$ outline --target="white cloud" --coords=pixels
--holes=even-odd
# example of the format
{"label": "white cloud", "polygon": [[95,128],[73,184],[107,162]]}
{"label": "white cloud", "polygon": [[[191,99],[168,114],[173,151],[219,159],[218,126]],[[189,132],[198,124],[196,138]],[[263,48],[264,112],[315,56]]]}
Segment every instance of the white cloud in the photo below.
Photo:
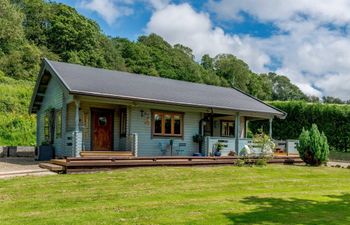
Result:
{"label": "white cloud", "polygon": [[330,1],[326,0],[297,0],[299,1],[291,0],[243,0],[225,0],[217,1],[209,0],[208,8],[217,13],[221,17],[227,19],[242,19],[239,13],[243,11],[254,16],[261,21],[278,21],[289,20],[296,17],[299,14],[306,15],[312,18],[340,23],[348,22],[350,19],[349,8],[350,10],[350,2],[347,0],[334,0]]}
{"label": "white cloud", "polygon": [[124,16],[128,16],[134,14],[133,6],[136,4],[145,4],[145,6],[153,10],[159,10],[164,8],[169,4],[170,0],[82,0],[78,3],[78,7],[91,11],[95,12],[105,20],[109,25],[113,25],[117,20],[119,18]]}
{"label": "white cloud", "polygon": [[[133,14],[133,9],[130,7],[123,5],[117,5],[118,1],[110,0],[82,0],[84,1],[80,2],[79,7],[83,8],[88,10],[97,12],[106,22],[110,25],[114,24],[119,17],[126,16]],[[130,0],[128,0],[123,4],[129,4]]]}
{"label": "white cloud", "polygon": [[255,70],[265,71],[264,65],[269,63],[269,57],[262,52],[254,48],[249,37],[240,37],[236,35],[232,35],[226,34],[221,28],[213,26],[211,22],[208,14],[194,11],[188,3],[177,5],[169,5],[162,9],[155,12],[147,25],[146,31],[149,33],[153,32],[159,34],[172,44],[180,43],[185,45],[191,47],[197,59],[199,59],[204,54],[209,54],[213,56],[220,53],[230,53],[234,52],[239,57],[244,58]]}
{"label": "white cloud", "polygon": [[153,8],[157,10],[159,10],[165,8],[170,2],[170,0],[145,0],[147,4],[147,1],[152,7]]}
{"label": "white cloud", "polygon": [[266,72],[269,64],[275,59],[279,59],[280,63],[275,72],[286,75],[306,93],[312,95],[329,95],[350,99],[350,92],[345,81],[350,81],[350,38],[348,32],[350,21],[350,2],[345,0],[335,0],[331,2],[322,0],[286,0],[282,1],[278,0],[224,0],[222,1],[210,1],[207,8],[215,12],[219,18],[227,20],[244,20],[240,13],[244,11],[261,22],[270,22],[282,31],[267,38],[254,37],[247,35],[238,35],[225,33],[223,29],[212,24],[208,13],[195,11],[189,4],[169,5],[154,12],[146,28],[148,33],[154,32],[162,36],[172,44],[181,43],[192,48],[197,59],[207,52],[212,56],[220,53],[232,53],[247,62],[254,72]]}

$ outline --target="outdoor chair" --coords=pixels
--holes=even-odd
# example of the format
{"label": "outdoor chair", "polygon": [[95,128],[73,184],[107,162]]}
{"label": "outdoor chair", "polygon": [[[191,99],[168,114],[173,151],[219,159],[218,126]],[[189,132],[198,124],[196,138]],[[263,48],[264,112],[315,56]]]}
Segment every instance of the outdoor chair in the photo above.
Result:
{"label": "outdoor chair", "polygon": [[186,143],[179,143],[177,150],[176,148],[177,155],[183,155],[184,151],[185,153]]}
{"label": "outdoor chair", "polygon": [[167,145],[164,143],[160,142],[158,143],[161,154],[161,155],[165,156],[167,151]]}

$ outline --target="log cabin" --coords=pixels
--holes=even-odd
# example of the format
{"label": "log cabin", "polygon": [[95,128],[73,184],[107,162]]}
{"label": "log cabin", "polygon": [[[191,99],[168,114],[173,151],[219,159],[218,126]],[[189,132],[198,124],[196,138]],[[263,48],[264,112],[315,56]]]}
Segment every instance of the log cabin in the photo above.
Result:
{"label": "log cabin", "polygon": [[247,135],[249,120],[270,120],[270,136],[272,136],[272,122],[274,118],[285,118],[286,113],[260,100],[237,89],[209,85],[118,71],[109,70],[43,59],[40,72],[35,85],[29,109],[29,114],[36,114],[37,121],[36,138],[38,146],[47,143],[55,148],[55,158],[70,157],[79,157],[85,154],[94,153],[112,153],[129,154],[136,157],[147,156],[189,156],[196,155],[209,156],[213,154],[218,143],[222,144],[222,155],[237,153],[248,143],[252,141]]}

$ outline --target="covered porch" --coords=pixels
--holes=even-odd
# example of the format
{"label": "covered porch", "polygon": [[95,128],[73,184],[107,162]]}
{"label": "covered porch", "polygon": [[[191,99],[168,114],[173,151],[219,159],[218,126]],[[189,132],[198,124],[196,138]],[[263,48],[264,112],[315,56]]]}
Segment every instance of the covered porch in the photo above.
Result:
{"label": "covered porch", "polygon": [[112,157],[137,156],[138,145],[138,136],[134,133],[130,133],[130,108],[131,102],[120,100],[76,95],[68,99],[62,111],[63,124],[62,131],[65,135],[62,144],[62,149],[61,154],[65,156],[74,157],[90,157],[101,156]]}
{"label": "covered porch", "polygon": [[[257,149],[253,142],[253,135],[249,129],[249,123],[253,121],[262,120],[269,120],[269,131],[268,135],[272,138],[272,130],[273,116],[260,113],[249,113],[244,111],[242,112],[237,112],[230,115],[226,113],[214,113],[214,112],[205,114],[205,117],[201,121],[200,125],[201,129],[200,133],[203,134],[203,140],[201,148],[203,155],[208,156],[213,156],[216,150],[216,146],[219,144],[222,146],[221,153],[222,156],[226,156],[239,155],[241,150],[247,145],[252,148]],[[255,152],[258,154],[260,152]]]}

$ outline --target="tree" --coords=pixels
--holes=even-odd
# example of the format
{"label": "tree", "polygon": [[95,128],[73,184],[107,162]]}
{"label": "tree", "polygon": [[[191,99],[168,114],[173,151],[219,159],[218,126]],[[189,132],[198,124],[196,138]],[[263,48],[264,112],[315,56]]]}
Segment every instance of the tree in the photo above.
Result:
{"label": "tree", "polygon": [[203,68],[207,70],[212,71],[214,70],[214,59],[212,58],[207,54],[206,54],[202,56],[201,60],[201,64]]}
{"label": "tree", "polygon": [[50,13],[50,4],[49,4],[42,0],[13,0],[11,1],[20,8],[24,14],[23,26],[25,33],[27,39],[33,42],[37,45],[42,46],[47,44],[47,31],[50,25],[49,17]]}
{"label": "tree", "polygon": [[192,49],[186,46],[179,44],[175,44],[174,47],[176,49],[178,49],[187,55],[190,59],[194,60],[194,57]]}
{"label": "tree", "polygon": [[216,72],[217,75],[224,78],[229,82],[232,87],[235,87],[243,91],[248,92],[248,86],[249,80],[251,76],[251,72],[249,69],[248,65],[243,61],[230,54],[220,54],[215,57],[214,62],[214,68]]}
{"label": "tree", "polygon": [[266,76],[271,80],[272,84],[272,100],[280,100],[284,101],[291,100],[307,100],[307,98],[305,94],[295,85],[291,83],[291,82],[286,76],[278,75],[274,73],[269,73],[267,74],[262,74],[262,76]]}
{"label": "tree", "polygon": [[13,77],[24,79],[30,79],[38,72],[39,66],[39,62],[41,53],[39,49],[34,45],[30,44],[25,38],[24,31],[22,25],[24,16],[22,12],[16,6],[12,4],[7,0],[0,0],[0,65],[0,69],[7,75]]}
{"label": "tree", "polygon": [[308,165],[318,166],[324,163],[328,160],[329,150],[328,142],[326,137],[324,133],[320,133],[316,124],[312,124],[310,131],[303,129],[299,137],[299,142],[298,149],[300,156],[303,160],[305,163],[310,164]]}
{"label": "tree", "polygon": [[344,102],[339,98],[328,96],[323,96],[322,99],[323,103],[336,104],[344,104]]}
{"label": "tree", "polygon": [[24,35],[24,31],[22,25],[24,15],[20,11],[16,6],[12,5],[9,0],[0,0],[0,54],[6,54],[12,50],[16,45],[20,45],[25,41]]}
{"label": "tree", "polygon": [[248,84],[248,92],[252,95],[262,100],[271,100],[272,98],[272,83],[267,77],[258,75],[254,73],[252,73]]}
{"label": "tree", "polygon": [[96,22],[92,21],[77,13],[76,10],[63,4],[50,3],[51,12],[49,16],[49,28],[47,29],[48,47],[51,51],[59,55],[63,61],[71,62],[98,67],[103,67],[107,65],[103,57],[103,52],[100,45],[102,35],[99,27]]}
{"label": "tree", "polygon": [[308,96],[308,102],[319,103],[320,102],[320,98],[317,96],[316,96],[310,95],[312,96]]}

